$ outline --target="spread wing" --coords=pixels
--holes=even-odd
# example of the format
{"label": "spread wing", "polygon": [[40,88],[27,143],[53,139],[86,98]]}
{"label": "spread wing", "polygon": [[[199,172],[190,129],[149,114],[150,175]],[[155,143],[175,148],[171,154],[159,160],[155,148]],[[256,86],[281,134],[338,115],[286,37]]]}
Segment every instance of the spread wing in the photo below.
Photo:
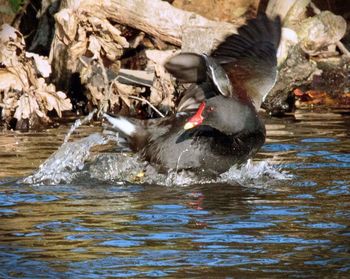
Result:
{"label": "spread wing", "polygon": [[246,24],[237,29],[237,34],[229,35],[209,56],[192,53],[183,53],[170,58],[164,67],[181,82],[196,83],[187,89],[179,105],[179,110],[182,111],[198,107],[199,103],[205,99],[220,94],[226,97],[237,97],[241,99],[251,100],[255,105],[258,108],[265,97],[274,85],[277,74],[277,60],[276,55],[281,35],[281,22],[279,17],[272,19],[268,18],[265,14],[261,13],[254,19],[248,20]]}
{"label": "spread wing", "polygon": [[279,16],[272,19],[268,18],[265,14],[261,13],[254,19],[248,20],[246,25],[240,27],[235,34],[228,36],[211,54],[224,68],[233,86],[233,91],[237,94],[247,94],[253,101],[258,102],[258,106],[274,85],[277,73],[277,59],[276,55],[281,35],[281,22]]}

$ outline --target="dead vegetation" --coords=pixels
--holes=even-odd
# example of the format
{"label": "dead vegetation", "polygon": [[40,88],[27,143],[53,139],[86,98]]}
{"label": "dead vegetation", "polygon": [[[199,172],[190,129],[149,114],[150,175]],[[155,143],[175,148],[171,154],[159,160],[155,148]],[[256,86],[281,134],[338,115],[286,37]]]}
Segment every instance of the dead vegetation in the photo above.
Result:
{"label": "dead vegetation", "polygon": [[[328,11],[320,11],[310,0],[294,1],[241,1],[237,0],[217,1],[228,9],[213,7],[213,1],[172,1],[148,0],[74,1],[41,1],[41,7],[36,7],[38,18],[37,27],[29,32],[22,24],[29,19],[25,17],[25,8],[30,8],[30,1],[13,20],[13,26],[1,25],[0,42],[0,106],[1,120],[5,127],[20,129],[36,128],[48,125],[55,116],[61,117],[63,112],[72,112],[86,113],[96,108],[102,111],[134,115],[140,117],[152,117],[170,113],[175,110],[183,86],[176,83],[163,67],[164,61],[179,51],[189,51],[208,54],[224,37],[233,32],[246,18],[255,16],[258,10],[265,9],[269,15],[280,14],[283,20],[283,37],[279,53],[280,74],[276,84],[263,106],[267,110],[278,113],[293,109],[296,94],[298,107],[307,107],[311,105],[328,105],[349,109],[349,51],[340,41],[346,33],[347,25],[345,19]],[[320,98],[323,93],[341,101],[321,102],[330,98]],[[327,79],[332,75],[334,84],[316,81]],[[313,96],[317,96],[317,102],[312,103]]]}
{"label": "dead vegetation", "polygon": [[0,70],[0,102],[2,119],[6,121],[8,125],[13,118],[16,120],[16,129],[27,129],[40,123],[47,124],[51,121],[48,116],[48,112],[54,110],[60,118],[63,111],[71,110],[71,103],[64,92],[56,90],[55,85],[44,80],[51,74],[51,68],[46,58],[34,53],[25,51],[25,45],[23,37],[17,30],[10,26],[5,24],[0,28],[0,60],[3,67]]}

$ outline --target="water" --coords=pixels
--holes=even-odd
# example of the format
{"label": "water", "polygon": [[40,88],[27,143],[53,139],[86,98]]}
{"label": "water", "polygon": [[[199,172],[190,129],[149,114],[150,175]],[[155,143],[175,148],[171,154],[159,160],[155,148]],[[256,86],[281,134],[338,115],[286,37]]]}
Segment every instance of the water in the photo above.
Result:
{"label": "water", "polygon": [[[29,134],[7,133],[0,135],[0,278],[116,278],[123,277],[214,278],[269,277],[290,278],[348,278],[350,274],[350,153],[350,116],[333,113],[299,113],[293,118],[267,119],[268,138],[265,145],[253,162],[239,170],[233,169],[215,181],[201,181],[197,184],[185,174],[162,176],[147,169],[145,176],[139,175],[144,166],[129,154],[117,154],[109,152],[113,143],[92,147],[96,142],[105,143],[106,137],[99,135],[100,127],[86,126],[78,128],[67,148],[85,156],[74,162],[72,168],[56,168],[56,174],[63,175],[59,183],[50,183],[50,174],[36,178],[35,184],[25,184],[22,179],[34,172],[62,143],[69,127]],[[90,143],[88,153],[85,148],[72,147],[76,142],[85,147]],[[69,159],[72,154],[58,155]]]}

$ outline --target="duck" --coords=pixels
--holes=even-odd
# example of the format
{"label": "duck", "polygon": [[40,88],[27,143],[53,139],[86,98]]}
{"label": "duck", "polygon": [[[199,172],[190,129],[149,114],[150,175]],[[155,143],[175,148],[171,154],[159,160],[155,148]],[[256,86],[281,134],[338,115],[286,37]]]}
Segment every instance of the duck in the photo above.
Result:
{"label": "duck", "polygon": [[144,120],[105,113],[104,118],[108,121],[110,129],[118,132],[119,136],[133,152],[137,153],[140,159],[148,162],[162,172],[188,170],[200,174],[218,175],[226,171],[235,165],[241,165],[254,156],[265,142],[266,133],[265,126],[258,113],[261,104],[275,83],[277,74],[277,51],[281,35],[281,21],[279,17],[269,18],[265,13],[259,13],[256,18],[248,20],[245,25],[239,27],[236,34],[230,35],[213,50],[209,55],[186,52],[178,54],[168,60],[164,66],[179,82],[191,84],[180,97],[177,112],[164,118],[148,119]]}

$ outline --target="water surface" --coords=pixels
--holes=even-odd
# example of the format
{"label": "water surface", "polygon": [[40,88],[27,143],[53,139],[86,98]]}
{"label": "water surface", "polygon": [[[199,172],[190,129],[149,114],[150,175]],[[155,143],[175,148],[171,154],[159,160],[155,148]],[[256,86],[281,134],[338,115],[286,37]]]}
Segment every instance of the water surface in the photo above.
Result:
{"label": "water surface", "polygon": [[[111,160],[115,154],[106,153],[104,148],[95,148],[89,156],[104,155],[96,160],[90,159],[78,171],[79,175],[64,183],[53,185],[28,185],[16,180],[30,174],[61,145],[68,127],[28,134],[8,132],[0,135],[0,278],[78,278],[159,277],[180,278],[213,277],[217,278],[248,277],[313,278],[328,277],[347,278],[350,274],[350,152],[350,115],[331,113],[303,113],[297,112],[294,117],[267,120],[268,137],[265,145],[252,164],[239,171],[235,170],[216,182],[187,186],[126,183],[112,176],[111,170],[121,167],[130,158]],[[97,132],[101,129],[84,125],[74,136],[75,141]]]}

